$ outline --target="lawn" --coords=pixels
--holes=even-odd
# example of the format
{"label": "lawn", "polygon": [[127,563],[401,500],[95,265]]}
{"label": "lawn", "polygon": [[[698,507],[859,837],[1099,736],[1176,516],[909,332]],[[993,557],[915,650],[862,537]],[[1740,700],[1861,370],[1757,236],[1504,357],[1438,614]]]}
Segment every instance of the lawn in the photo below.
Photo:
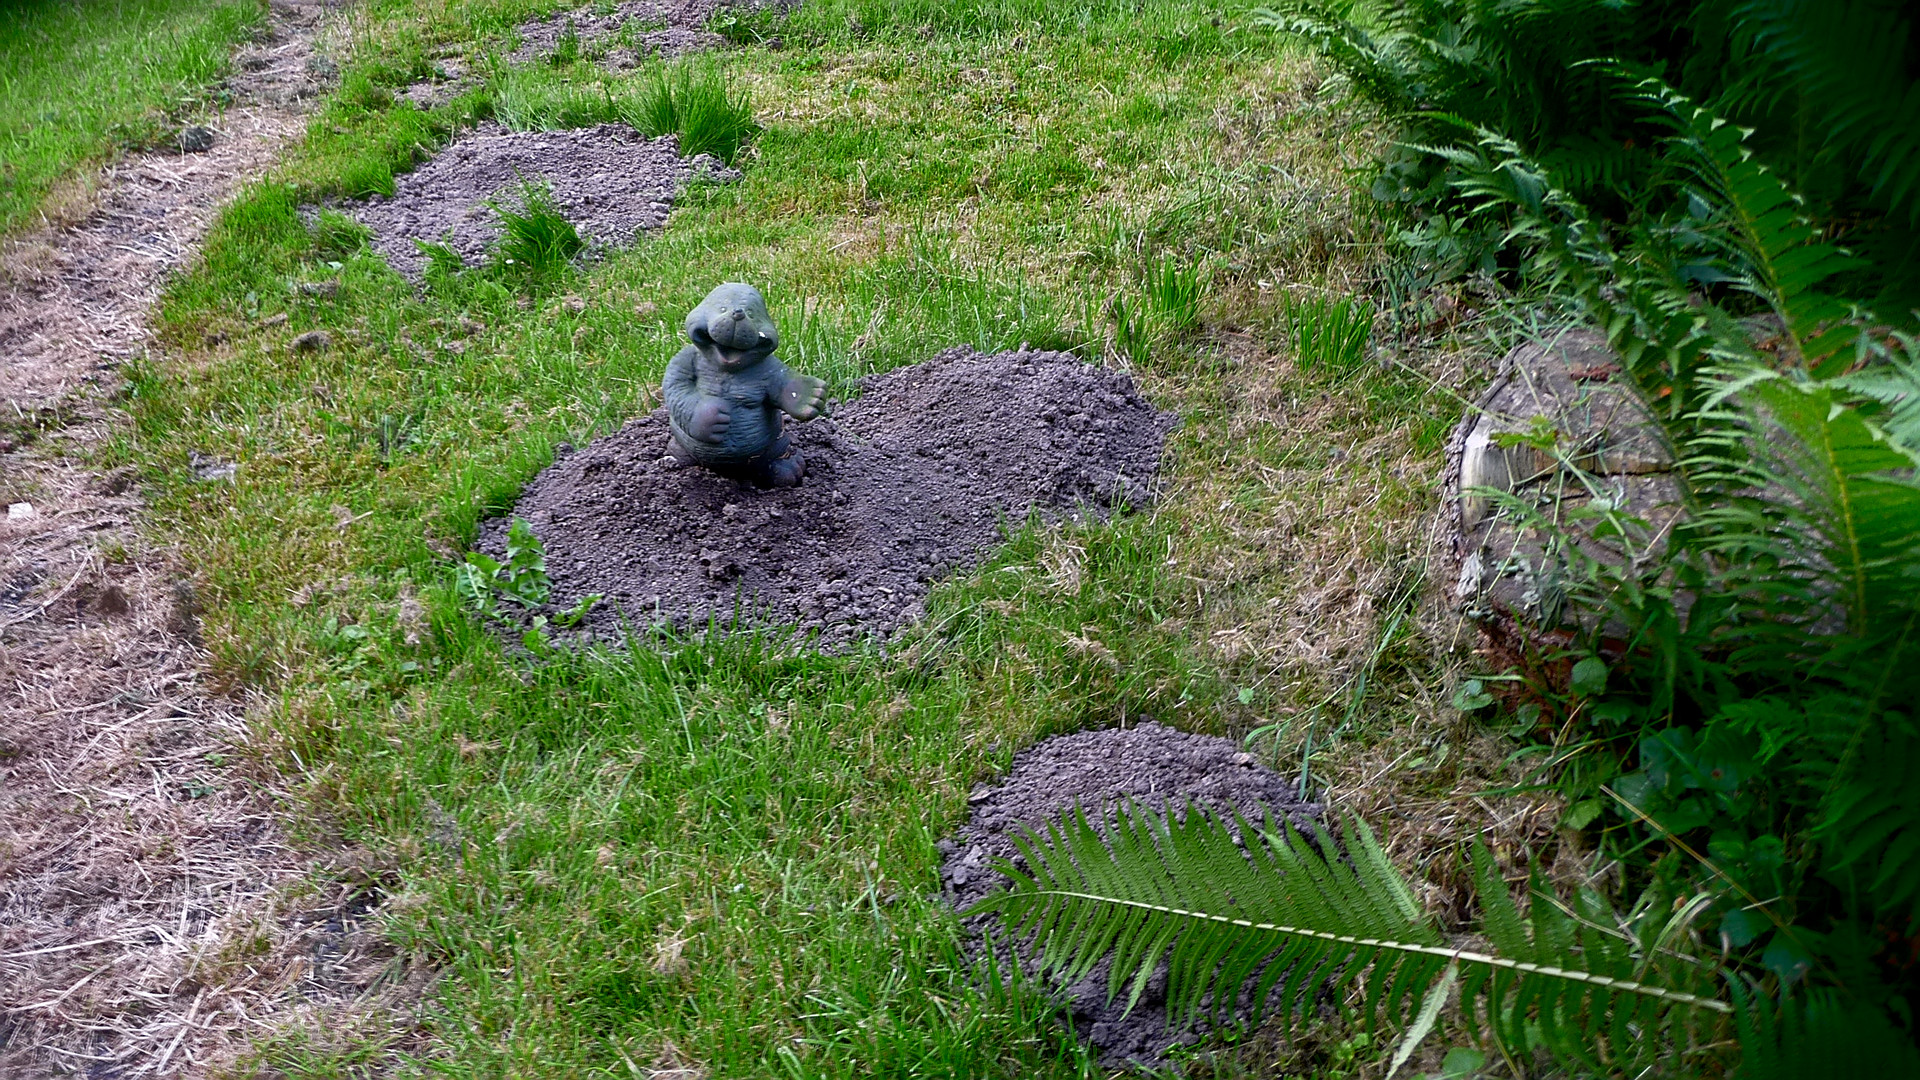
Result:
{"label": "lawn", "polygon": [[0,235],[48,219],[59,223],[84,212],[91,187],[85,171],[123,152],[166,145],[182,127],[224,103],[216,84],[229,67],[231,49],[258,25],[266,4],[257,0],[26,0],[0,8]]}
{"label": "lawn", "polygon": [[[360,851],[400,958],[440,972],[417,1030],[372,1013],[318,1017],[263,1044],[262,1061],[293,1076],[635,1077],[677,1068],[712,1077],[1103,1076],[1047,1017],[1046,999],[969,961],[936,891],[937,841],[965,818],[968,792],[1039,737],[1151,716],[1189,730],[1241,737],[1319,791],[1380,737],[1438,739],[1455,723],[1441,696],[1451,643],[1417,618],[1442,446],[1479,342],[1427,334],[1346,365],[1298,366],[1285,343],[1286,296],[1346,295],[1372,286],[1384,229],[1348,178],[1379,142],[1315,62],[1209,0],[1108,3],[808,3],[789,18],[734,26],[735,48],[610,74],[585,57],[510,70],[499,59],[526,4],[376,2],[357,11],[341,83],[279,170],[234,201],[158,315],[164,348],[129,372],[132,427],[99,463],[139,467],[158,537],[191,554],[217,688],[253,701],[255,736],[230,769],[236,785],[271,775],[309,844]],[[1130,368],[1159,406],[1180,411],[1157,506],[1099,526],[1025,524],[975,572],[940,587],[922,624],[891,644],[824,656],[771,635],[638,638],[617,649],[528,649],[465,608],[452,585],[459,554],[551,457],[651,407],[683,314],[717,281],[740,279],[766,292],[790,363],[835,387],[966,343],[988,351],[1031,343]],[[537,284],[473,272],[415,290],[335,214],[302,215],[302,205],[376,191],[482,116],[555,126],[618,117],[628,99],[683,73],[749,101],[756,127],[738,158],[743,180],[690,189],[661,234]],[[394,95],[450,58],[479,73],[478,83],[429,112]],[[1348,1047],[1299,1052],[1298,1067],[1337,1076]],[[240,22],[172,20],[213,42]],[[237,464],[232,483],[197,479],[206,458]],[[288,347],[315,328],[332,336],[325,351]]]}

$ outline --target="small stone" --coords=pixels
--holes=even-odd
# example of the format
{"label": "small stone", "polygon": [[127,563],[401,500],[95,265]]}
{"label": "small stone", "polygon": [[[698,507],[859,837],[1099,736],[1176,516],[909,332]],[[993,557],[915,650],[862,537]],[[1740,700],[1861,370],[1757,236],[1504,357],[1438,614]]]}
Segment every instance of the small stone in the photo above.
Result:
{"label": "small stone", "polygon": [[723,505],[721,511],[722,517],[728,520],[736,520],[740,514],[740,508],[735,504],[730,503]]}
{"label": "small stone", "polygon": [[290,347],[295,353],[315,353],[327,350],[331,345],[331,337],[327,332],[320,330],[313,330],[300,335],[293,340]]}
{"label": "small stone", "polygon": [[30,520],[37,516],[36,509],[28,502],[17,502],[9,505],[7,512],[7,521],[12,522],[20,522]]}
{"label": "small stone", "polygon": [[286,312],[279,312],[262,319],[259,324],[262,329],[276,328],[286,324],[290,318]]}
{"label": "small stone", "polygon": [[1232,760],[1235,765],[1246,767],[1252,767],[1258,764],[1256,757],[1250,753],[1242,752],[1233,755]]}
{"label": "small stone", "polygon": [[237,474],[237,463],[227,462],[210,455],[204,455],[196,451],[189,454],[189,467],[196,479],[205,482],[233,482]]}
{"label": "small stone", "polygon": [[210,128],[199,125],[192,125],[180,130],[177,141],[182,153],[201,153],[211,150],[215,141],[215,134]]}
{"label": "small stone", "polygon": [[299,287],[301,293],[308,296],[326,299],[332,299],[338,296],[339,290],[339,283],[333,279],[323,281],[302,283]]}

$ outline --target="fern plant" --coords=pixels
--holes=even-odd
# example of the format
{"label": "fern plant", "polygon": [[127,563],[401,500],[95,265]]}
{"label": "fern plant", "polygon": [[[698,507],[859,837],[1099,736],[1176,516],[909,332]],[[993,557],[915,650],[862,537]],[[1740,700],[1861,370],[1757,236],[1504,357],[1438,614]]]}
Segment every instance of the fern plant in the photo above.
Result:
{"label": "fern plant", "polygon": [[1660,154],[1664,105],[1619,92],[1624,72],[1661,73],[1691,99],[1752,133],[1746,149],[1781,174],[1807,199],[1800,210],[1821,226],[1846,230],[1849,244],[1864,256],[1834,286],[1839,295],[1876,304],[1902,323],[1920,303],[1920,185],[1912,164],[1920,160],[1920,49],[1909,5],[1889,0],[1398,0],[1359,11],[1350,0],[1288,0],[1253,12],[1251,22],[1302,38],[1333,62],[1358,93],[1389,114],[1398,126],[1398,146],[1380,161],[1375,197],[1410,208],[1416,251],[1435,230],[1457,233],[1462,222],[1477,218],[1479,242],[1497,248],[1511,244],[1505,224],[1459,201],[1454,166],[1433,148],[1459,143],[1475,129],[1493,133],[1551,172],[1557,183],[1614,228],[1627,227],[1668,203],[1691,178]]}
{"label": "fern plant", "polygon": [[1017,837],[1022,863],[1001,860],[998,867],[1013,883],[969,911],[997,913],[1015,940],[1027,940],[1043,967],[1066,981],[1078,980],[1110,954],[1109,997],[1125,992],[1131,1009],[1156,970],[1166,965],[1169,1022],[1184,1024],[1205,1013],[1224,1026],[1234,1023],[1244,996],[1255,1019],[1271,1004],[1288,1017],[1302,1012],[1314,996],[1363,984],[1361,1011],[1368,1023],[1411,1024],[1402,1062],[1454,994],[1465,1004],[1462,1017],[1513,1053],[1543,1052],[1596,1069],[1641,1069],[1686,1058],[1732,1007],[1705,992],[1713,971],[1675,952],[1694,908],[1650,902],[1624,927],[1592,893],[1583,893],[1572,911],[1537,889],[1529,917],[1521,917],[1488,850],[1476,841],[1471,858],[1491,951],[1445,940],[1361,821],[1347,821],[1345,858],[1324,831],[1311,840],[1289,828],[1257,828],[1240,816],[1228,821],[1194,805],[1178,816],[1124,803],[1101,831],[1081,808],[1040,832]]}
{"label": "fern plant", "polygon": [[[1859,1009],[1905,1011],[1920,999],[1920,984],[1887,955],[1920,931],[1920,804],[1902,795],[1920,691],[1920,444],[1914,440],[1920,378],[1910,337],[1872,330],[1872,314],[1825,291],[1848,271],[1849,256],[1819,234],[1779,176],[1749,151],[1750,136],[1660,83],[1643,81],[1635,91],[1670,116],[1669,156],[1691,180],[1684,212],[1611,235],[1536,162],[1503,137],[1483,131],[1472,148],[1438,147],[1459,170],[1458,186],[1477,202],[1505,207],[1535,251],[1540,278],[1568,291],[1603,327],[1647,401],[1659,403],[1678,447],[1688,512],[1659,559],[1593,557],[1581,545],[1646,536],[1645,522],[1616,521],[1583,541],[1515,495],[1502,496],[1503,506],[1553,537],[1580,606],[1607,614],[1628,632],[1616,640],[1614,688],[1579,707],[1601,759],[1568,794],[1577,800],[1615,794],[1656,839],[1694,853],[1736,964],[1788,984],[1804,978],[1847,989]],[[1737,319],[1736,297],[1765,306],[1770,320]],[[1703,279],[1727,286],[1718,296],[1701,294]]]}

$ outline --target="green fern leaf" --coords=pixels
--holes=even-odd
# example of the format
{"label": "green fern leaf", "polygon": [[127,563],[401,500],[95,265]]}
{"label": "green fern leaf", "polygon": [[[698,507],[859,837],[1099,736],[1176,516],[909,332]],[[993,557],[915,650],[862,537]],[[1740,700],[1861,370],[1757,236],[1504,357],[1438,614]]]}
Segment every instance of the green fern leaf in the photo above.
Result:
{"label": "green fern leaf", "polygon": [[1856,310],[1819,288],[1836,276],[1863,264],[1840,248],[1820,241],[1798,198],[1746,145],[1752,129],[1740,128],[1696,104],[1657,78],[1640,82],[1640,93],[1666,111],[1682,132],[1673,144],[1688,155],[1690,168],[1736,232],[1736,243],[1744,256],[1747,288],[1756,296],[1773,306],[1786,328],[1796,352],[1817,376],[1837,375],[1848,366],[1847,351],[1860,334]]}
{"label": "green fern leaf", "polygon": [[[1748,463],[1716,476],[1696,459],[1690,463],[1699,481],[1768,494],[1734,499],[1702,511],[1688,530],[1701,538],[1705,549],[1744,557],[1738,561],[1825,581],[1852,634],[1864,640],[1898,627],[1916,610],[1920,589],[1920,453],[1904,447],[1856,409],[1848,407],[1834,387],[1797,379],[1768,367],[1749,366],[1720,370],[1707,412],[1722,419],[1721,430],[1741,432]],[[1804,625],[1821,621],[1817,612],[1796,621]],[[1737,398],[1740,404],[1730,413],[1720,409]],[[1729,462],[1738,451],[1727,451],[1718,460]]]}
{"label": "green fern leaf", "polygon": [[1110,997],[1127,992],[1130,1009],[1160,961],[1167,961],[1169,1019],[1182,1023],[1208,1011],[1218,1023],[1230,1024],[1244,992],[1256,1019],[1276,995],[1284,1014],[1293,1015],[1322,987],[1337,991],[1366,975],[1363,1015],[1371,1022],[1401,1023],[1421,1011],[1419,999],[1451,965],[1459,966],[1461,999],[1483,1010],[1485,1024],[1503,1044],[1592,1063],[1650,1060],[1667,1052],[1654,1040],[1626,1035],[1633,1024],[1645,1032],[1731,1009],[1725,1002],[1690,991],[1699,975],[1633,949],[1630,936],[1601,924],[1578,925],[1550,902],[1535,901],[1531,919],[1521,919],[1489,854],[1476,843],[1474,862],[1494,951],[1482,952],[1444,941],[1363,823],[1348,821],[1345,859],[1328,857],[1337,847],[1324,832],[1311,842],[1293,830],[1258,830],[1239,816],[1229,822],[1190,805],[1182,820],[1130,804],[1121,807],[1102,834],[1081,810],[1017,840],[1024,866],[1003,860],[997,868],[1014,883],[966,912],[995,912],[1015,939],[1028,942],[1045,968],[1067,981],[1078,980],[1111,953]]}
{"label": "green fern leaf", "polygon": [[1883,411],[1875,418],[1892,439],[1910,451],[1920,453],[1920,338],[1896,333],[1885,362],[1834,380],[1836,386],[1877,404]]}
{"label": "green fern leaf", "polygon": [[1735,11],[1781,85],[1796,86],[1819,142],[1857,163],[1861,176],[1894,212],[1920,224],[1920,96],[1920,82],[1914,78],[1909,43],[1912,27],[1911,10],[1901,11],[1901,5],[1870,0],[1746,0]]}
{"label": "green fern leaf", "polygon": [[1836,774],[1833,790],[1815,834],[1826,849],[1828,876],[1854,893],[1871,898],[1876,910],[1886,913],[1912,912],[1920,896],[1920,809],[1907,788],[1920,768],[1920,739],[1890,731],[1863,736],[1850,756],[1851,763]]}
{"label": "green fern leaf", "polygon": [[1863,1078],[1913,1077],[1920,1074],[1920,1052],[1908,1036],[1892,1025],[1882,1009],[1846,1000],[1832,990],[1813,990],[1802,1000],[1790,1000],[1776,1005],[1734,986],[1739,1041],[1744,1051],[1739,1080],[1859,1080]]}

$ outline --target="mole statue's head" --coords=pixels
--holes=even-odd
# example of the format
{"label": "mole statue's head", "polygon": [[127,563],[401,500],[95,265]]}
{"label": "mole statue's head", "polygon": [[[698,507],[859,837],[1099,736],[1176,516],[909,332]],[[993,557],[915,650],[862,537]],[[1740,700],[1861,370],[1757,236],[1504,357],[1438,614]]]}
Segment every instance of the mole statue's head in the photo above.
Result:
{"label": "mole statue's head", "polygon": [[778,344],[778,334],[760,293],[751,286],[740,283],[724,283],[717,287],[686,317],[685,330],[694,345],[729,371],[745,370],[772,354]]}

